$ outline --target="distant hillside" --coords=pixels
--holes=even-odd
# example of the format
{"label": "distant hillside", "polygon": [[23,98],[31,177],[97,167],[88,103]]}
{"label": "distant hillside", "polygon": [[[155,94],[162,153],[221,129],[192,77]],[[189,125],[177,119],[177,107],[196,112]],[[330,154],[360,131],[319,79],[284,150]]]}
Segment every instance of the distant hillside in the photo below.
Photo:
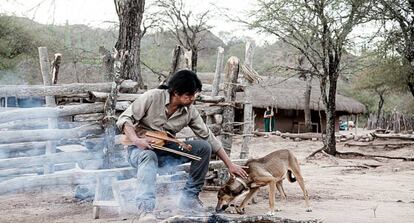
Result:
{"label": "distant hillside", "polygon": [[[92,82],[101,81],[100,73],[101,66],[100,55],[98,51],[99,47],[103,46],[107,49],[112,49],[116,42],[118,33],[116,29],[105,30],[97,28],[93,28],[83,25],[69,25],[59,26],[39,24],[29,19],[25,18],[10,16],[0,16],[0,83],[5,84],[10,84],[14,83],[23,84],[32,84],[41,83],[41,78],[38,58],[37,47],[42,46],[47,46],[51,59],[54,53],[63,53],[63,61],[59,81],[62,83],[69,83],[76,82],[78,78],[80,82]],[[142,60],[153,69],[157,71],[166,71],[170,68],[171,53],[177,43],[171,34],[165,32],[163,33],[149,34],[145,36],[142,41]],[[202,49],[199,54],[199,72],[215,70],[216,51],[218,46],[225,46],[224,42],[209,31],[201,43]],[[144,73],[150,72],[147,69],[143,68]]]}
{"label": "distant hillside", "polygon": [[[105,29],[93,28],[83,25],[66,25],[60,26],[40,24],[26,18],[10,16],[0,16],[0,62],[0,82],[4,84],[18,83],[23,84],[30,84],[41,83],[41,78],[38,60],[37,46],[47,46],[51,59],[56,52],[63,54],[63,60],[59,82],[63,83],[82,82],[94,82],[102,80],[100,55],[98,51],[100,46],[110,49],[115,45],[118,33],[116,29]],[[297,54],[295,50],[285,44],[279,42],[274,44],[268,44],[256,47],[254,55],[253,67],[262,75],[290,76],[295,73],[289,72],[285,69],[275,69],[276,65],[296,67],[297,61]],[[168,32],[146,34],[142,40],[142,61],[156,71],[161,72],[167,72],[171,62],[171,53],[176,44],[174,37]],[[230,56],[238,56],[243,62],[244,58],[245,42],[244,37],[235,37],[227,45],[219,38],[209,31],[201,43],[202,49],[199,53],[198,72],[214,72],[216,63],[217,47],[221,46],[225,47],[225,61]],[[156,76],[143,66],[144,79],[148,82],[157,82]],[[343,79],[348,80],[349,76]]]}

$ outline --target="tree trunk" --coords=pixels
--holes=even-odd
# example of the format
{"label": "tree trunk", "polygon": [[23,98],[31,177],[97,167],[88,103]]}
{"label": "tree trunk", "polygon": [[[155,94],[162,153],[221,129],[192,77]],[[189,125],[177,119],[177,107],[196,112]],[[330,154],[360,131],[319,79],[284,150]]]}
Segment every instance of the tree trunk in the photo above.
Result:
{"label": "tree trunk", "polygon": [[337,82],[337,78],[334,78],[335,74],[331,75],[330,74],[329,83],[329,91],[328,100],[326,104],[325,103],[326,109],[326,132],[325,147],[326,145],[325,151],[329,154],[334,155],[337,153],[336,150],[335,126],[336,108],[336,96]]}
{"label": "tree trunk", "polygon": [[119,34],[117,42],[115,47],[119,53],[123,51],[128,52],[128,60],[123,62],[122,66],[126,75],[125,79],[131,79],[138,82],[140,88],[142,89],[144,86],[141,72],[140,61],[140,44],[142,36],[141,25],[142,20],[144,11],[145,0],[115,0],[115,4],[117,13],[119,18]]}
{"label": "tree trunk", "polygon": [[198,49],[196,48],[192,49],[191,50],[192,53],[191,58],[191,70],[195,73],[197,73],[197,67],[198,53]]}
{"label": "tree trunk", "polygon": [[378,105],[377,117],[376,124],[376,128],[378,128],[379,121],[382,110],[382,109],[384,102],[383,92],[377,92],[379,95],[380,99]]}
{"label": "tree trunk", "polygon": [[311,86],[312,81],[312,77],[311,74],[307,74],[305,75],[306,79],[306,89],[304,94],[305,102],[304,114],[305,122],[305,128],[307,132],[311,132],[312,130],[311,119],[310,102],[311,92],[312,84]]}
{"label": "tree trunk", "polygon": [[413,97],[414,97],[414,83],[407,83],[410,91]]}

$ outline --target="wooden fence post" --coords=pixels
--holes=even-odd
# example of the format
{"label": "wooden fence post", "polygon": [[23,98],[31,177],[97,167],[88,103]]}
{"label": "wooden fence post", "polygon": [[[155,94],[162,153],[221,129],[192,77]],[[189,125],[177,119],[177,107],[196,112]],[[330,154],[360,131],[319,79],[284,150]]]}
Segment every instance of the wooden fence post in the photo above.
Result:
{"label": "wooden fence post", "polygon": [[54,60],[52,62],[52,84],[57,84],[58,76],[61,62],[62,58],[62,54],[58,53],[57,52],[54,56]]}
{"label": "wooden fence post", "polygon": [[[233,56],[228,59],[225,70],[225,78],[224,82],[225,88],[224,95],[225,93],[225,101],[232,104],[235,102],[236,96],[236,87],[239,71],[239,59]],[[225,152],[230,156],[232,144],[233,134],[233,129],[235,110],[234,105],[228,105],[223,107],[223,121],[222,128],[224,133],[221,139]]]}
{"label": "wooden fence post", "polygon": [[[245,93],[244,110],[244,120],[243,135],[243,139],[242,146],[240,154],[240,158],[243,159],[247,158],[249,154],[249,144],[251,140],[251,135],[253,131],[254,128],[253,111],[251,93],[249,86],[251,85],[248,80],[247,81],[245,77],[243,82],[247,85],[246,86],[244,92]],[[252,68],[253,55],[254,47],[254,43],[250,41],[246,43],[245,58],[245,64],[248,68]]]}
{"label": "wooden fence post", "polygon": [[[224,50],[222,47],[218,47],[218,51],[216,65],[215,73],[213,82],[212,86],[212,90],[211,95],[213,97],[218,95],[218,93],[220,90],[219,88],[222,70],[224,57]],[[206,119],[206,123],[208,124],[212,124],[213,122],[213,117],[211,116],[207,116]]]}
{"label": "wooden fence post", "polygon": [[170,69],[168,77],[164,81],[164,83],[168,83],[168,81],[171,77],[174,74],[178,71],[182,69],[191,69],[191,63],[192,65],[191,58],[191,52],[186,51],[186,50],[183,46],[177,45],[172,52],[171,68]]}
{"label": "wooden fence post", "polygon": [[[48,52],[46,47],[39,47],[38,50],[39,54],[40,66],[44,85],[46,86],[50,86],[51,85],[50,74],[50,65],[48,57]],[[56,142],[54,141],[47,141],[46,146],[46,155],[54,153],[56,153]],[[45,96],[46,104],[47,107],[56,107],[55,97],[53,96]],[[54,171],[54,167],[53,163],[46,163],[44,166],[44,174],[53,173]],[[55,118],[49,118],[48,121],[48,128],[51,129],[56,129],[57,127],[57,119]]]}
{"label": "wooden fence post", "polygon": [[211,96],[217,96],[220,89],[219,88],[221,77],[222,70],[224,59],[224,50],[222,47],[218,47],[217,59],[216,64],[215,73],[212,87],[212,91]]}

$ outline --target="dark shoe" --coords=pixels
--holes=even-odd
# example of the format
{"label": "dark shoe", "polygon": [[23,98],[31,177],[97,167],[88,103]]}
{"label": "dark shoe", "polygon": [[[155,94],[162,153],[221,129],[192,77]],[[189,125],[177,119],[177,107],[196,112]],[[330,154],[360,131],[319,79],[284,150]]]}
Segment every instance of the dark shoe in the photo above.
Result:
{"label": "dark shoe", "polygon": [[197,212],[205,212],[208,211],[204,208],[203,203],[199,198],[198,196],[194,196],[182,195],[179,202],[179,208],[186,213]]}
{"label": "dark shoe", "polygon": [[157,221],[157,220],[154,214],[152,213],[154,212],[144,212],[139,215],[139,218],[137,222],[140,223],[156,223]]}

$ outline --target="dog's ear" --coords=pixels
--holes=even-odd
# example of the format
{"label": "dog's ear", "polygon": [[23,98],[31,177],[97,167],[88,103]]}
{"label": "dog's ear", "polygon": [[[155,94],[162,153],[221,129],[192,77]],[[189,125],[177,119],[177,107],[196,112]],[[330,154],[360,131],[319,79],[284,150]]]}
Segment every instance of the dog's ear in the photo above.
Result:
{"label": "dog's ear", "polygon": [[236,178],[235,175],[229,172],[228,173],[228,179],[235,179]]}

